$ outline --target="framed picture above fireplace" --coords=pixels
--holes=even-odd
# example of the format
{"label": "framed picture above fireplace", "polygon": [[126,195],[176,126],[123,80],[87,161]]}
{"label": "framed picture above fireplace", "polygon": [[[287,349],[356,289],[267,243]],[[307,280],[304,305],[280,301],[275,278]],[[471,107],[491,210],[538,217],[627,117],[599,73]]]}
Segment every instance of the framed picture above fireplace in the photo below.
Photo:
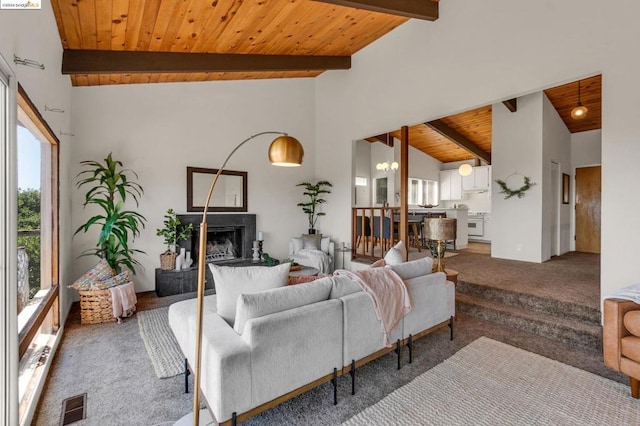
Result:
{"label": "framed picture above fireplace", "polygon": [[[247,212],[247,172],[228,170],[223,170],[217,183],[209,205],[208,211],[213,212]],[[187,167],[187,212],[200,212],[204,211],[204,205],[208,191],[218,169],[214,169],[191,167]]]}

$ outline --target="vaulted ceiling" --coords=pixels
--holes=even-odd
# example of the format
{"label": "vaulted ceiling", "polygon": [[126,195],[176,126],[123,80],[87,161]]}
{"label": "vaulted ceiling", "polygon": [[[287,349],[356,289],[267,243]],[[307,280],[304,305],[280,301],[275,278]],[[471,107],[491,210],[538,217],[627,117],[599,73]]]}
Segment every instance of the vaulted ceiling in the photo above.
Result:
{"label": "vaulted ceiling", "polygon": [[329,69],[349,69],[351,61],[350,56],[411,18],[434,20],[438,17],[438,0],[139,0],[51,0],[64,50],[63,73],[70,74],[74,86],[165,82],[298,77],[314,77]]}
{"label": "vaulted ceiling", "polygon": [[[444,163],[449,162],[469,160],[479,158],[490,165],[491,161],[492,136],[492,105],[483,107],[409,127],[409,145]],[[592,77],[548,89],[544,91],[570,132],[574,133],[597,129],[601,129],[601,90],[602,80],[601,75]],[[580,83],[580,102],[589,109],[587,115],[584,119],[577,120],[571,117],[571,111],[578,103],[578,83]],[[400,140],[400,129],[385,134],[367,138],[368,141],[392,144],[391,136]],[[510,100],[499,106],[501,108],[517,108],[517,101]]]}

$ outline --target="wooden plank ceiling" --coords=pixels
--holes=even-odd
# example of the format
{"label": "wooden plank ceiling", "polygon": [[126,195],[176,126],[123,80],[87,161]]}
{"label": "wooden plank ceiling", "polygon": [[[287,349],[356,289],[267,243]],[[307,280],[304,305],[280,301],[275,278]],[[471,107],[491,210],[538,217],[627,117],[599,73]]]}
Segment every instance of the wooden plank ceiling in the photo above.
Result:
{"label": "wooden plank ceiling", "polygon": [[[330,4],[320,1],[298,0],[52,0],[52,5],[64,49],[110,51],[277,55],[350,56],[406,21],[407,17]],[[71,79],[75,86],[138,83],[298,77],[315,77],[325,70],[317,69],[227,72],[141,72],[72,74]],[[350,4],[372,2],[345,2]]]}
{"label": "wooden plank ceiling", "polygon": [[[601,101],[602,79],[599,75],[580,80],[581,93],[580,97],[581,103],[589,109],[587,115],[584,119],[578,120],[571,118],[571,111],[578,103],[578,81],[548,89],[544,91],[571,133],[593,130],[601,128]],[[430,124],[444,125],[460,135],[478,149],[474,151],[491,154],[492,142],[492,105],[482,107],[436,120]],[[464,149],[450,138],[435,130],[426,122],[409,127],[409,145],[444,163],[458,161],[470,160],[479,156],[468,149]],[[375,137],[367,138],[368,142],[384,142],[385,135],[380,135]],[[395,130],[387,134],[395,138],[400,138],[400,130]],[[499,108],[508,108],[505,104]]]}

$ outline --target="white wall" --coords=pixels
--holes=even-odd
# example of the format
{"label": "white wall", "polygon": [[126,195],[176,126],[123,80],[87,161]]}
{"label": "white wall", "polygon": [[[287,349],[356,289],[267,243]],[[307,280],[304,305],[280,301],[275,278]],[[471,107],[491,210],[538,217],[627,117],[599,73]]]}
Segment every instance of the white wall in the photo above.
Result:
{"label": "white wall", "polygon": [[376,142],[371,144],[371,182],[371,200],[372,206],[382,206],[382,204],[376,204],[376,186],[375,181],[379,178],[387,178],[387,201],[390,206],[395,206],[400,204],[396,203],[394,194],[396,182],[397,174],[391,171],[384,172],[375,168],[377,164],[385,161],[390,163],[397,160],[394,154],[394,148],[378,142]]}
{"label": "white wall", "polygon": [[371,143],[365,140],[359,140],[354,143],[354,174],[352,182],[352,186],[354,183],[355,177],[363,177],[367,179],[367,186],[360,186],[354,188],[357,193],[353,205],[357,207],[364,207],[371,206],[373,180],[371,178],[372,161],[371,160]]}
{"label": "white wall", "polygon": [[[50,2],[42,2],[42,10],[0,10],[0,54],[12,70],[17,79],[56,135],[61,131],[66,132],[70,130],[71,105],[70,98],[71,87],[69,78],[60,74],[62,49]],[[72,141],[67,137],[60,136],[60,210],[59,281],[61,285],[60,298],[61,323],[66,320],[71,301],[64,286],[72,279],[68,266],[73,260],[70,254],[70,207],[68,202],[70,191],[69,157],[73,149]],[[0,397],[10,411],[8,419],[10,424],[17,424],[17,355],[17,348],[13,347],[6,352],[8,363],[3,368],[10,373],[10,379],[0,391]],[[45,64],[45,70],[31,68],[14,64],[14,55],[34,60]],[[65,110],[64,114],[45,112],[45,105]],[[13,191],[17,191],[15,179]],[[9,267],[16,268],[16,264]]]}
{"label": "white wall", "polygon": [[424,179],[428,180],[439,181],[439,173],[442,168],[443,163],[417,149],[412,146],[409,146],[409,177],[412,178]]}
{"label": "white wall", "polygon": [[[640,150],[640,105],[636,102],[640,84],[635,77],[640,72],[640,58],[630,54],[640,36],[640,28],[635,22],[640,10],[640,3],[630,0],[618,0],[615,5],[595,0],[567,0],[560,2],[530,2],[507,0],[474,1],[464,0],[449,0],[440,4],[440,18],[437,22],[409,21],[353,56],[352,69],[348,71],[325,72],[316,79],[317,111],[316,131],[319,150],[316,159],[318,176],[345,183],[350,176],[350,141],[374,134],[531,93],[597,73],[603,74],[602,164],[603,168],[602,230],[602,294],[639,281],[640,265],[634,258],[640,223],[628,222],[625,211],[640,209],[640,198],[630,200],[625,189],[628,182],[640,180],[640,169],[634,166]],[[331,204],[331,217],[341,235],[349,235],[349,197],[338,197],[338,201]],[[494,179],[504,176],[494,170]],[[373,102],[382,98],[386,102]]]}
{"label": "white wall", "polygon": [[[552,245],[559,248],[559,254],[563,254],[569,251],[570,245],[571,212],[569,204],[562,204],[562,173],[571,175],[571,134],[547,96],[543,94],[543,142],[543,183],[542,210],[542,260],[548,260],[553,252]],[[552,177],[552,162],[558,164],[559,171],[558,178],[555,182],[556,187],[554,192]],[[552,241],[552,230],[557,227],[559,241]],[[557,208],[553,208],[552,194],[555,194]]]}
{"label": "white wall", "polygon": [[524,198],[513,197],[505,199],[496,183],[492,181],[492,191],[495,195],[492,199],[492,257],[537,262],[544,260],[541,253],[542,239],[542,205],[543,183],[542,158],[543,154],[542,139],[542,104],[543,96],[541,92],[518,98],[518,110],[514,113],[498,104],[494,105],[492,117],[492,178],[504,180],[509,188],[520,188],[523,184],[524,176],[529,177],[536,184],[524,194]]}
{"label": "white wall", "polygon": [[602,158],[602,131],[598,129],[596,130],[575,133],[571,135],[571,166],[573,170],[577,167],[600,165]]}
{"label": "white wall", "polygon": [[[73,153],[71,171],[74,176],[79,171],[79,161],[90,159],[101,160],[110,152],[127,166],[137,172],[145,192],[138,211],[148,219],[147,226],[133,246],[148,253],[136,257],[144,265],[135,278],[136,292],[155,290],[155,270],[159,265],[159,254],[165,249],[161,238],[155,234],[167,209],[172,208],[179,213],[186,213],[186,166],[218,168],[233,148],[250,135],[269,130],[287,132],[299,139],[305,148],[304,164],[299,168],[282,168],[270,166],[267,157],[268,146],[274,136],[261,136],[241,148],[228,162],[228,169],[248,172],[248,213],[257,213],[257,228],[264,233],[265,243],[264,250],[274,257],[281,259],[288,256],[288,243],[291,236],[306,233],[308,227],[306,217],[296,204],[304,200],[301,188],[294,186],[302,181],[315,179],[314,118],[314,83],[311,78],[254,81],[161,84],[73,88],[75,148]],[[87,220],[90,212],[82,210],[82,198],[85,191],[74,191],[71,201],[74,228]],[[73,254],[78,254],[95,243],[96,233],[77,235],[73,242]],[[95,263],[95,258],[82,258],[73,264],[74,273],[78,275]],[[330,211],[328,217],[319,219],[318,226],[321,232],[332,235]],[[334,202],[334,194],[328,194],[326,206]],[[325,179],[337,184],[334,176],[330,174]]]}

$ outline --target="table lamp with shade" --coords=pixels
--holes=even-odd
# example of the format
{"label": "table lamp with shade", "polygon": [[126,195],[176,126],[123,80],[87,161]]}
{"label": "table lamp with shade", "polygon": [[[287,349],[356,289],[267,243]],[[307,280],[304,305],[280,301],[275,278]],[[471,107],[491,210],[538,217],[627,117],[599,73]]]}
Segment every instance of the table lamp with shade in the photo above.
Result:
{"label": "table lamp with shade", "polygon": [[444,244],[448,241],[455,239],[455,234],[456,220],[453,218],[424,218],[424,229],[426,238],[433,241],[437,241],[437,258],[435,268],[435,272],[445,272],[444,249]]}
{"label": "table lamp with shade", "polygon": [[[220,166],[209,189],[205,204],[199,231],[199,253],[206,253],[207,215],[209,204],[217,181],[228,161],[241,146],[253,139],[263,135],[272,134],[279,135],[270,145],[268,153],[269,161],[276,166],[292,167],[301,166],[304,154],[304,149],[298,140],[282,132],[266,131],[250,136],[235,147]],[[203,303],[205,283],[205,256],[198,256],[198,273],[196,330],[195,366],[193,364],[194,389],[193,412],[179,420],[175,425],[185,425],[189,424],[200,425],[200,378],[202,331]],[[206,419],[201,419],[208,424],[212,420]]]}

